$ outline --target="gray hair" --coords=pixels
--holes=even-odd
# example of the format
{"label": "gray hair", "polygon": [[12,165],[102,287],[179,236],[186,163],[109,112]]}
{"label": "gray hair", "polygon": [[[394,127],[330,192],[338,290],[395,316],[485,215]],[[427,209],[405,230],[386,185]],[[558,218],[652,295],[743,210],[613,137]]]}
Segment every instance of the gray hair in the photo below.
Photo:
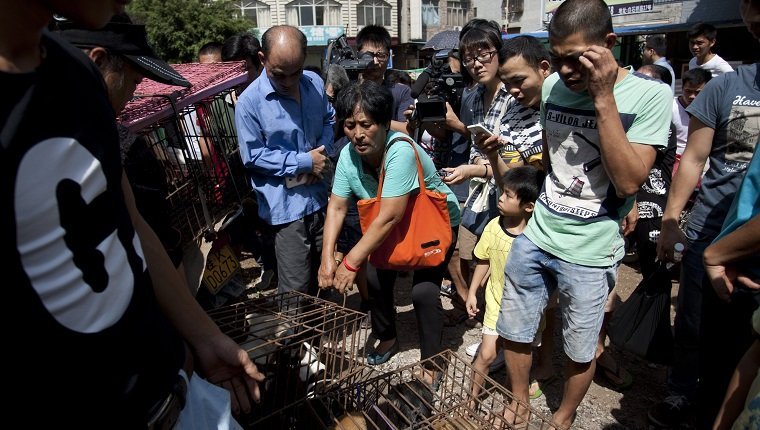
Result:
{"label": "gray hair", "polygon": [[325,80],[325,86],[332,85],[334,95],[337,95],[339,91],[349,83],[349,79],[347,74],[344,68],[336,64],[331,64],[328,68],[326,73]]}

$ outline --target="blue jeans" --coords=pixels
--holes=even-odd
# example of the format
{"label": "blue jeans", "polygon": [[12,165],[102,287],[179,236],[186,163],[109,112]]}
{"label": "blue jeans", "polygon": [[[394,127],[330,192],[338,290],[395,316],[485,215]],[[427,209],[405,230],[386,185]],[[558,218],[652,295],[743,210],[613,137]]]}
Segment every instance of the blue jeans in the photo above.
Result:
{"label": "blue jeans", "polygon": [[686,235],[690,242],[688,248],[684,251],[681,263],[681,271],[674,326],[674,361],[668,376],[668,390],[673,394],[686,396],[690,401],[694,401],[697,393],[699,360],[700,330],[702,311],[703,280],[705,273],[703,258],[704,249],[712,242],[712,238],[696,240],[697,233],[687,229]]}
{"label": "blue jeans", "polygon": [[568,262],[540,249],[523,235],[519,235],[514,241],[505,268],[505,285],[496,329],[500,336],[514,342],[529,343],[533,341],[549,298],[555,290],[559,289],[559,303],[562,321],[563,348],[568,357],[576,363],[586,363],[593,360],[603,320],[607,295],[615,285],[617,266],[597,267],[584,266]]}

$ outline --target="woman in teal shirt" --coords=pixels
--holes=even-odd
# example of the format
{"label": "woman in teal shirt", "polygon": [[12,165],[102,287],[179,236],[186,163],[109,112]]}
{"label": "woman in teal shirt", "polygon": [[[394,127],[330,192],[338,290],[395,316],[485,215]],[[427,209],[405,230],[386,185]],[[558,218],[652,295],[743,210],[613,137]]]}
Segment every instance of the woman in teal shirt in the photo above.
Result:
{"label": "woman in teal shirt", "polygon": [[[354,83],[339,93],[336,107],[337,115],[351,144],[343,148],[337,165],[324,228],[323,248],[319,276],[320,287],[333,287],[342,292],[353,284],[357,270],[366,265],[368,281],[373,334],[381,342],[367,356],[367,362],[372,365],[383,364],[398,351],[393,292],[397,271],[375,269],[368,262],[368,257],[384,240],[403,216],[410,196],[419,191],[416,160],[412,151],[416,150],[422,164],[426,188],[446,193],[454,243],[460,219],[459,205],[455,196],[442,181],[430,157],[416,144],[398,138],[412,139],[404,133],[390,132],[392,96],[387,89],[373,82],[365,81],[360,84]],[[423,360],[442,351],[443,312],[440,300],[439,288],[454,246],[448,250],[446,261],[437,267],[415,271],[413,276],[412,299],[419,328],[421,356]],[[359,241],[345,256],[342,262],[336,262],[333,256],[336,241],[344,219],[349,198],[365,199],[375,197],[378,184],[378,175],[385,156],[385,175],[380,212]],[[433,383],[433,372],[424,375],[427,382]]]}

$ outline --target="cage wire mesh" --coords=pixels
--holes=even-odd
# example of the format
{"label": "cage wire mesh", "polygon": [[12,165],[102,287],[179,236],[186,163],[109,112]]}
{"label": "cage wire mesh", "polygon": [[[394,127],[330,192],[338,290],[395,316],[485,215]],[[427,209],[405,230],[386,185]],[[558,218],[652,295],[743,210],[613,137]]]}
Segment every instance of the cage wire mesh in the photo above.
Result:
{"label": "cage wire mesh", "polygon": [[349,309],[326,300],[300,293],[287,293],[263,295],[257,298],[251,298],[209,311],[209,315],[214,319],[221,329],[245,349],[260,371],[266,375],[266,380],[261,386],[261,401],[251,414],[241,419],[241,423],[251,428],[285,428],[283,421],[290,422],[292,418],[281,413],[304,399],[316,397],[349,381],[358,381],[367,377],[366,370],[357,358],[366,341],[365,330],[360,327],[365,314]]}
{"label": "cage wire mesh", "polygon": [[246,77],[243,62],[209,64],[180,64],[172,66],[192,83],[192,87],[178,91],[174,87],[145,80],[137,89],[138,97],[130,102],[119,117],[119,121],[134,136],[140,137],[145,143],[140,159],[154,159],[163,167],[164,177],[162,186],[172,227],[181,234],[182,242],[187,242],[198,238],[240,205],[243,197],[251,191],[240,156],[234,119],[234,109],[237,89]]}
{"label": "cage wire mesh", "polygon": [[[304,429],[329,429],[354,430],[358,429],[395,430],[407,429],[464,430],[497,429],[548,429],[552,427],[550,419],[533,409],[528,404],[516,401],[512,393],[488,376],[476,371],[468,360],[464,360],[456,353],[449,350],[426,360],[377,376],[367,372],[338,387],[308,398],[280,413],[282,427],[269,428]],[[428,381],[424,383],[421,377],[423,369],[436,375],[441,375],[436,388]],[[473,394],[473,387],[478,387],[479,394]],[[478,383],[474,378],[476,374],[482,377]]]}

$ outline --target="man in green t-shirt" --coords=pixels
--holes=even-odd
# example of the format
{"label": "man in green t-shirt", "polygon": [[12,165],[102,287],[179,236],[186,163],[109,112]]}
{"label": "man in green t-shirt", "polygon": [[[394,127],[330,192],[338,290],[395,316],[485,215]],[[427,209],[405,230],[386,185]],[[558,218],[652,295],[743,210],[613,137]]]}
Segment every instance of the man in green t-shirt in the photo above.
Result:
{"label": "man in green t-shirt", "polygon": [[[615,282],[617,265],[625,253],[621,229],[622,220],[632,207],[635,194],[648,175],[656,156],[655,146],[663,146],[667,139],[671,114],[671,96],[668,87],[618,66],[611,50],[617,40],[607,5],[602,0],[566,0],[557,10],[549,26],[550,51],[555,73],[545,80],[542,91],[541,116],[544,146],[544,165],[548,174],[533,215],[523,235],[515,239],[505,270],[505,285],[497,327],[498,334],[506,340],[505,355],[513,390],[517,399],[528,402],[531,345],[548,298],[558,289],[563,323],[563,346],[568,358],[564,375],[566,379],[563,400],[552,418],[560,428],[569,428],[594,375],[596,345],[603,319],[606,299]],[[521,424],[525,417],[506,416],[508,420]]]}

